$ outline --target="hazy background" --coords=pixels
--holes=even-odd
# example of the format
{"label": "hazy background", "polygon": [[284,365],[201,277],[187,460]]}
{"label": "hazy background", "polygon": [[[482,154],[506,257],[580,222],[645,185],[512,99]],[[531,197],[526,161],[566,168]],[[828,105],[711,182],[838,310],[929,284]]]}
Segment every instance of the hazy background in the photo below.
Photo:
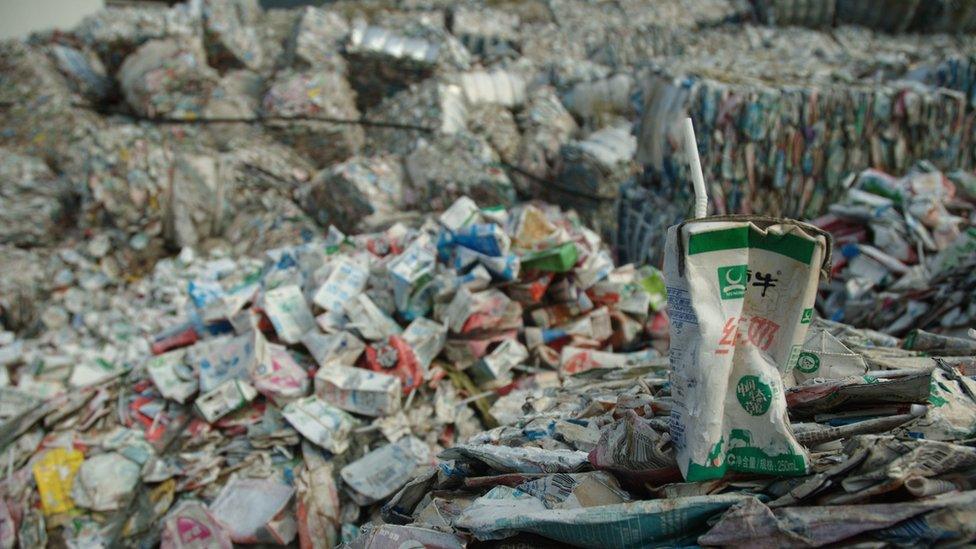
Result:
{"label": "hazy background", "polygon": [[104,0],[0,0],[0,39],[23,37],[34,31],[43,30],[51,28],[70,28],[79,22],[83,17],[100,9],[104,4]]}

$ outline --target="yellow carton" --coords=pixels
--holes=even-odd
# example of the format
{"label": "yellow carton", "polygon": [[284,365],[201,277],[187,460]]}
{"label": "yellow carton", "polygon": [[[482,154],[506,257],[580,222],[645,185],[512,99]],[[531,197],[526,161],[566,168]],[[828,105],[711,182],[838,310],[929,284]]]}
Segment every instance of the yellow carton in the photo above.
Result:
{"label": "yellow carton", "polygon": [[32,469],[39,491],[44,514],[49,516],[73,510],[75,506],[70,494],[73,482],[80,466],[84,459],[83,453],[79,451],[57,448],[48,451],[41,460],[34,464]]}

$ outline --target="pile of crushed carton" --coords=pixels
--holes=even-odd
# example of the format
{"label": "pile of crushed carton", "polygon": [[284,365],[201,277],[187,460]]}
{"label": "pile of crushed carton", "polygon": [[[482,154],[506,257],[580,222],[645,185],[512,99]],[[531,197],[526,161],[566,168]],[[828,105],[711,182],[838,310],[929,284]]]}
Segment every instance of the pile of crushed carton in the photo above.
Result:
{"label": "pile of crushed carton", "polygon": [[972,298],[976,285],[976,228],[972,225],[976,206],[976,176],[961,170],[946,174],[923,162],[900,178],[875,170],[867,170],[848,180],[849,186],[843,199],[831,205],[827,213],[812,222],[834,234],[836,252],[833,265],[833,279],[825,293],[823,311],[829,318],[858,326],[882,330],[893,335],[904,336],[914,329],[959,332],[976,325],[976,306]]}
{"label": "pile of crushed carton", "polygon": [[[807,547],[843,543],[870,546],[967,544],[976,536],[976,148],[976,41],[964,32],[976,19],[972,3],[739,0],[531,0],[522,2],[340,1],[317,7],[263,10],[256,0],[193,0],[172,6],[134,2],[102,10],[76,27],[0,42],[0,546],[230,548],[236,544],[373,547],[742,545]],[[682,400],[672,365],[690,331],[717,324],[718,351],[747,353],[772,340],[780,326],[762,318],[698,322],[692,301],[659,271],[667,227],[686,219],[692,196],[677,122],[691,114],[715,214],[757,213],[809,219],[827,250],[814,308],[805,309],[775,384],[747,375],[714,390],[726,399],[697,407]],[[719,269],[731,297],[784,295],[798,286],[782,274],[735,265]],[[790,466],[752,450],[762,432],[739,429],[727,415],[775,425],[789,441]],[[722,435],[693,472],[679,452],[707,438],[684,426],[713,421]]]}
{"label": "pile of crushed carton", "polygon": [[[400,222],[381,232],[345,236],[336,228],[294,245],[272,249],[259,257],[197,257],[187,248],[176,257],[160,261],[150,275],[111,294],[97,291],[99,249],[60,254],[65,288],[40,314],[45,329],[35,338],[21,338],[2,332],[2,440],[4,460],[3,540],[31,547],[58,540],[73,546],[146,545],[193,546],[194,535],[222,543],[310,543],[331,546],[355,538],[358,525],[442,451],[474,437],[484,428],[521,417],[515,398],[543,388],[560,386],[560,378],[606,367],[644,368],[667,361],[650,344],[655,329],[662,348],[664,288],[660,273],[651,267],[615,266],[600,238],[571,215],[543,204],[481,209],[464,196],[414,228]],[[596,436],[569,420],[556,431]]]}

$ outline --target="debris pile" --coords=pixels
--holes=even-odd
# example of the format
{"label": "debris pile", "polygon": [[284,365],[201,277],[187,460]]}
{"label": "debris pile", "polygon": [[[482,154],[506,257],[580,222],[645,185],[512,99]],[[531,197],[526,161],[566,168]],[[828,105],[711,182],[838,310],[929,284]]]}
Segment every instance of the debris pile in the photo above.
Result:
{"label": "debris pile", "polygon": [[[84,291],[112,281],[98,271],[97,256],[106,254],[109,241],[82,254],[60,251],[61,287],[41,315],[45,331],[25,339],[3,331],[3,440],[7,465],[5,510],[17,519],[22,544],[30,534],[71,544],[143,544],[170,537],[183,521],[201,522],[215,539],[243,543],[289,543],[295,539],[351,540],[357,525],[369,519],[367,508],[393,495],[438,453],[507,418],[519,416],[517,396],[559,385],[560,376],[608,368],[661,366],[667,359],[651,346],[651,328],[663,320],[664,291],[660,273],[651,268],[615,267],[601,239],[572,216],[544,204],[482,209],[463,196],[437,217],[427,217],[414,228],[399,222],[380,232],[346,236],[336,229],[300,244],[268,250],[261,258],[197,257],[187,247],[177,257],[160,261],[148,277],[116,289],[110,303],[100,302],[107,293]],[[657,347],[667,345],[658,328]]]}
{"label": "debris pile", "polygon": [[[869,540],[884,543],[969,542],[976,534],[971,526],[976,451],[969,442],[976,429],[973,340],[964,352],[950,350],[941,339],[926,352],[903,349],[898,338],[814,319],[794,370],[803,382],[785,390],[789,427],[810,465],[785,477],[742,474],[692,482],[683,481],[675,453],[670,414],[673,405],[666,361],[595,369],[565,378],[560,386],[535,387],[517,400],[524,403],[499,426],[439,454],[439,464],[418,475],[383,506],[382,519],[363,527],[364,545],[393,531],[409,540],[438,531],[457,548],[472,538],[538,545],[553,541],[578,546],[718,545],[795,543],[809,546]],[[740,392],[742,405],[751,413],[766,414],[771,396],[757,384]],[[741,470],[758,470],[776,464],[742,453],[735,464]],[[732,434],[731,447],[750,444]]]}
{"label": "debris pile", "polygon": [[[194,0],[111,6],[71,28],[0,44],[0,547],[231,547],[236,544],[458,547],[496,540],[533,546],[964,544],[976,541],[972,485],[976,476],[976,305],[976,176],[976,40],[959,32],[972,27],[973,3],[945,1],[589,0],[346,2],[265,11],[257,0]],[[704,218],[731,231],[711,244],[673,245],[665,234],[689,216],[689,152],[700,153],[715,213],[790,216],[812,222],[733,217]],[[678,123],[691,114],[699,143],[682,146]],[[661,266],[667,244],[691,260]]]}
{"label": "debris pile", "polygon": [[976,286],[976,229],[973,224],[976,182],[972,174],[961,171],[944,174],[928,163],[919,163],[900,179],[876,170],[864,171],[853,179],[844,199],[830,206],[827,214],[813,221],[834,235],[837,248],[834,263],[834,280],[823,304],[824,311],[833,319],[902,336],[915,329],[962,332],[976,324],[976,306],[971,299]]}

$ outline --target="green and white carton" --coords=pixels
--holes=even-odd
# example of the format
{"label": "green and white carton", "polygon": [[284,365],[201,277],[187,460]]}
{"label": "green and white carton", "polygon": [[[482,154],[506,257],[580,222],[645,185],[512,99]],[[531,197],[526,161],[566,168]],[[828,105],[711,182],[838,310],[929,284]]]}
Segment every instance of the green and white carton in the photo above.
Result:
{"label": "green and white carton", "polygon": [[805,475],[811,467],[808,454],[792,435],[783,388],[789,385],[812,317],[820,272],[829,259],[829,235],[813,226],[795,221],[749,216],[698,218],[669,228],[665,254],[665,273],[670,321],[673,408],[671,418],[671,433],[681,473],[689,482],[721,477],[728,471],[781,475]]}

